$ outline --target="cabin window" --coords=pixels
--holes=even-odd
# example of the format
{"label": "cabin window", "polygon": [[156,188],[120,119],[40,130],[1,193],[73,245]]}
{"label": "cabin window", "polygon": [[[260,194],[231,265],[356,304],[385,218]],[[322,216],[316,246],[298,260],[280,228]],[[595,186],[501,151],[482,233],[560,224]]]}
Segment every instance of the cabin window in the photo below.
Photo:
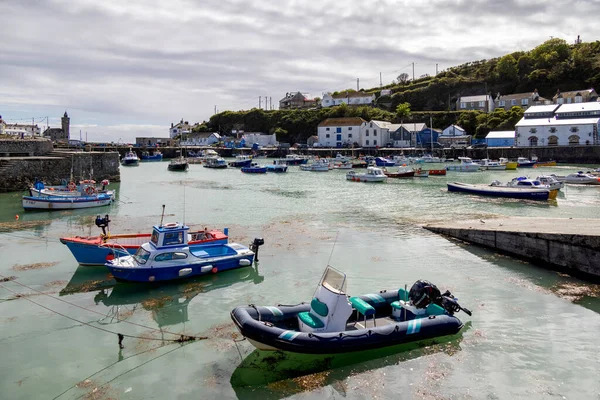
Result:
{"label": "cabin window", "polygon": [[157,231],[153,231],[151,238],[151,242],[155,244],[156,245],[158,245],[158,239],[159,235]]}
{"label": "cabin window", "polygon": [[177,232],[168,232],[164,234],[163,246],[164,245],[173,245],[182,244],[183,242],[183,233],[184,232],[181,231]]}
{"label": "cabin window", "polygon": [[139,247],[134,256],[133,256],[137,263],[140,264],[145,264],[150,256],[150,252],[149,252],[142,247]]}
{"label": "cabin window", "polygon": [[154,261],[168,261],[172,260],[173,257],[173,253],[162,253],[155,256]]}

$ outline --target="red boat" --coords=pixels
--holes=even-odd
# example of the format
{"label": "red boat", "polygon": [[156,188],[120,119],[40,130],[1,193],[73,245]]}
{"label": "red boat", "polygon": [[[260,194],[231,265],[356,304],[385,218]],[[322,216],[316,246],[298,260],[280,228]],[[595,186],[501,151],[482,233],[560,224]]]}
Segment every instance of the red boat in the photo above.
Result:
{"label": "red boat", "polygon": [[446,175],[446,170],[444,169],[430,169],[429,171],[429,175]]}

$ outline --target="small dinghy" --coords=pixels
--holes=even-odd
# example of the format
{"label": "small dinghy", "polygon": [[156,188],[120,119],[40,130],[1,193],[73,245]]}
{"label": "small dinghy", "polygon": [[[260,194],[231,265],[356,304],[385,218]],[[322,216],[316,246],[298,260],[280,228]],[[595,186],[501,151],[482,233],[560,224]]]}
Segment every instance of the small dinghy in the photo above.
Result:
{"label": "small dinghy", "polygon": [[447,291],[443,294],[432,284],[426,281],[417,281],[408,293],[405,289],[386,291],[348,298],[346,275],[329,265],[325,271],[310,304],[303,303],[295,306],[257,306],[253,305],[237,307],[231,313],[231,318],[241,333],[246,338],[259,350],[276,350],[312,354],[328,354],[352,352],[373,349],[458,333],[464,324],[453,314],[461,310],[471,315],[470,311],[460,306],[455,298]]}

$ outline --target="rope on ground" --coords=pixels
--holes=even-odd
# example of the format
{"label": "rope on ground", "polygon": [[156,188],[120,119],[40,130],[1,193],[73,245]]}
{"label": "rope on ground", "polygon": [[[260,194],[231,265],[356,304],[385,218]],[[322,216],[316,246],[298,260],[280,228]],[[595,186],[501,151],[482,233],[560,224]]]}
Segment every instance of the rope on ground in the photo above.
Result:
{"label": "rope on ground", "polygon": [[91,324],[69,316],[45,306],[27,297],[23,296],[9,288],[3,285],[0,285],[2,287],[17,295],[22,296],[20,297],[47,310],[61,316],[84,325],[109,333],[117,335],[121,346],[122,339],[120,339],[121,336],[130,338],[146,340],[153,340],[167,342],[180,343],[197,340],[205,340],[209,338],[205,336],[189,336],[181,334],[177,334],[180,336],[178,339],[173,339],[151,338],[133,335],[126,334],[122,334],[100,327]]}
{"label": "rope on ground", "polygon": [[[55,300],[60,301],[64,303],[84,310],[93,313],[106,317],[108,317],[108,315],[98,311],[94,310],[72,303],[60,298],[51,295],[35,289],[29,286],[16,281],[14,276],[10,277],[5,277],[0,274],[0,282],[10,281],[39,294],[49,297]],[[176,333],[168,331],[158,329],[123,319],[116,318],[118,322],[123,322],[157,332],[164,333],[180,337],[177,341],[181,340],[181,337],[187,336],[180,333]],[[186,337],[195,338],[191,340],[203,340],[205,337],[188,336]]]}

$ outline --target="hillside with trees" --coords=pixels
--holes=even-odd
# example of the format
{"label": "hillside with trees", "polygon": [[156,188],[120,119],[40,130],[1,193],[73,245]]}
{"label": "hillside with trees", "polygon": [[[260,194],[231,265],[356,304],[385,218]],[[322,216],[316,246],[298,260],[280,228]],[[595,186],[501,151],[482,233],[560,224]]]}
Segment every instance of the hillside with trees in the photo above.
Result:
{"label": "hillside with trees", "polygon": [[[318,124],[324,119],[334,117],[361,117],[367,121],[373,119],[390,121],[395,123],[428,122],[430,114],[435,128],[444,128],[451,124],[459,124],[470,134],[483,137],[491,130],[512,130],[524,113],[520,106],[508,111],[500,110],[488,114],[476,111],[455,111],[455,104],[459,96],[485,94],[486,90],[493,95],[532,92],[536,89],[542,97],[551,99],[557,90],[566,91],[600,87],[600,41],[570,45],[564,40],[555,38],[547,41],[529,51],[514,52],[498,58],[471,62],[450,68],[433,77],[428,76],[411,81],[407,74],[400,74],[395,82],[382,88],[360,89],[376,95],[375,107],[365,106],[357,107],[344,105],[310,110],[280,110],[270,111],[258,109],[247,111],[226,111],[213,115],[210,120],[199,127],[198,131],[216,131],[227,134],[233,129],[277,134],[277,139],[282,142],[305,142],[308,137],[316,134]],[[409,112],[396,113],[398,105],[408,103]],[[380,96],[382,89],[389,89],[392,95]]]}

